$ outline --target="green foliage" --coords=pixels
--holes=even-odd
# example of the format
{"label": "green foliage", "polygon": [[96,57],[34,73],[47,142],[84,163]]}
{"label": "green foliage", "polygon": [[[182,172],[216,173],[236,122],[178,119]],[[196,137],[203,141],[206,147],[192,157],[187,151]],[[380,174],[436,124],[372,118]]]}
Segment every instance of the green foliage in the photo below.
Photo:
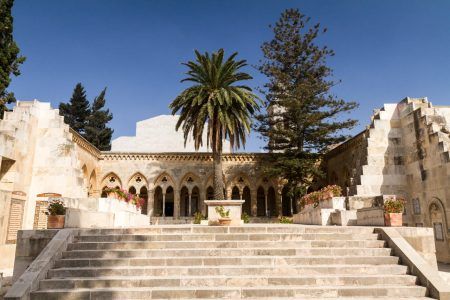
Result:
{"label": "green foliage", "polygon": [[240,70],[247,65],[245,60],[235,60],[237,52],[225,59],[223,48],[211,54],[207,52],[202,54],[195,50],[196,60],[183,63],[188,69],[186,78],[181,82],[192,82],[191,86],[178,95],[169,106],[173,115],[180,111],[180,117],[176,125],[176,129],[182,128],[186,142],[191,134],[196,149],[203,145],[203,133],[206,129],[207,136],[206,145],[212,148],[214,164],[214,199],[223,199],[223,190],[224,186],[222,173],[221,158],[223,139],[229,139],[232,148],[236,149],[245,144],[247,135],[250,131],[252,122],[251,117],[259,108],[257,98],[249,87],[239,83],[253,78]]}
{"label": "green foliage", "polygon": [[295,199],[304,194],[313,181],[323,176],[320,165],[320,161],[331,145],[344,141],[348,136],[342,133],[343,130],[349,129],[356,125],[356,121],[350,118],[344,119],[341,114],[352,110],[358,105],[354,102],[347,102],[332,95],[329,90],[337,83],[329,79],[333,72],[326,64],[327,58],[334,55],[333,51],[326,47],[317,45],[317,38],[327,31],[321,29],[319,24],[309,25],[310,20],[297,9],[288,9],[282,13],[280,18],[273,27],[274,36],[272,40],[264,43],[262,47],[264,58],[259,67],[260,71],[268,77],[268,83],[260,90],[265,96],[265,106],[268,111],[257,116],[258,123],[256,128],[268,143],[266,148],[270,154],[265,162],[264,169],[268,176],[284,178],[291,197]]}
{"label": "green foliage", "polygon": [[60,215],[65,215],[66,211],[66,209],[63,202],[59,200],[51,200],[47,208],[47,212],[44,213],[47,215],[53,215],[51,216]]}
{"label": "green foliage", "polygon": [[69,103],[60,103],[59,108],[60,115],[64,116],[64,121],[73,129],[83,136],[85,135],[85,129],[90,112],[89,102],[86,97],[86,93],[84,88],[80,82],[75,87],[71,98]]}
{"label": "green foliage", "polygon": [[20,75],[19,66],[25,61],[25,57],[19,55],[20,50],[13,38],[13,19],[11,12],[14,0],[0,0],[0,119],[3,118],[4,111],[8,111],[7,105],[16,102],[16,100],[13,93],[6,91],[11,81],[11,75],[18,76]]}
{"label": "green foliage", "polygon": [[222,206],[217,206],[215,209],[216,212],[223,218],[229,218],[230,210],[224,210],[226,209]]}
{"label": "green foliage", "polygon": [[105,97],[106,93],[106,87],[94,100],[91,107],[87,99],[85,90],[81,83],[78,83],[75,87],[69,103],[60,103],[59,107],[60,115],[64,116],[64,122],[81,135],[88,141],[100,150],[107,151],[111,149],[111,141],[113,130],[106,125],[112,120],[113,116],[108,109],[104,109],[106,101]]}
{"label": "green foliage", "polygon": [[100,150],[107,151],[111,149],[111,139],[113,131],[111,128],[107,127],[107,123],[112,120],[113,116],[109,111],[109,109],[103,109],[105,105],[106,100],[105,99],[106,87],[94,100],[91,108],[91,112],[87,119],[87,123],[85,129],[85,138]]}
{"label": "green foliage", "polygon": [[290,218],[285,216],[283,216],[279,218],[279,223],[288,224],[292,224],[293,222],[294,221]]}
{"label": "green foliage", "polygon": [[241,220],[245,221],[243,222],[245,223],[249,223],[250,221],[250,216],[245,212],[244,211],[241,215]]}
{"label": "green foliage", "polygon": [[198,212],[194,213],[194,224],[201,224],[201,221],[205,219],[205,217],[201,212]]}
{"label": "green foliage", "polygon": [[393,198],[391,198],[385,201],[384,204],[384,212],[387,213],[403,213],[406,201],[403,198],[397,197]]}

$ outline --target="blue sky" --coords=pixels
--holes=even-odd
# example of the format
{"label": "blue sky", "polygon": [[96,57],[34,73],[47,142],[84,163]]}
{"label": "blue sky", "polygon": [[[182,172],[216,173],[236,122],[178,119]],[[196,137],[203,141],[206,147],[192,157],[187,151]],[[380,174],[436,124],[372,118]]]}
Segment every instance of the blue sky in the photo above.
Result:
{"label": "blue sky", "polygon": [[[21,69],[22,75],[13,79],[9,89],[21,100],[37,99],[50,102],[56,108],[61,101],[67,102],[76,83],[81,82],[86,88],[90,101],[107,86],[107,104],[115,116],[111,124],[115,131],[114,137],[135,134],[135,122],[160,114],[169,114],[168,104],[186,85],[180,83],[185,69],[181,63],[193,58],[193,50],[211,51],[223,48],[229,53],[238,51],[240,56],[254,66],[261,57],[260,45],[273,37],[268,25],[276,21],[284,9],[294,7],[329,29],[321,41],[337,53],[328,63],[334,70],[334,79],[343,81],[331,91],[338,97],[359,102],[360,106],[352,115],[361,122],[352,132],[356,133],[368,124],[372,110],[387,102],[395,102],[407,96],[416,97],[428,96],[434,105],[450,104],[450,1],[385,0],[355,0],[349,1],[313,0],[309,1],[255,0],[222,1],[216,0],[201,1],[165,0],[156,1],[82,0],[73,1],[65,0],[17,0],[13,9],[15,38],[27,60]],[[250,66],[246,70],[255,77],[249,84],[253,87],[262,86],[266,79]],[[263,142],[253,134],[246,147],[245,151],[260,151]]]}

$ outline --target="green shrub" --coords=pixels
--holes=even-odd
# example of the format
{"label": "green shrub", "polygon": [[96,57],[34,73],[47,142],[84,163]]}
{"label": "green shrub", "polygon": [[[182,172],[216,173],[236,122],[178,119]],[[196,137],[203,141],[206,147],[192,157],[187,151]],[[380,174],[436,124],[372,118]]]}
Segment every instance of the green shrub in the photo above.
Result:
{"label": "green shrub", "polygon": [[205,216],[200,212],[196,212],[194,215],[194,224],[201,224],[201,221],[205,219]]}
{"label": "green shrub", "polygon": [[226,209],[222,206],[219,206],[215,208],[215,211],[219,214],[221,218],[229,218],[230,210],[224,210]]}
{"label": "green shrub", "polygon": [[294,221],[290,218],[285,216],[283,216],[279,218],[279,223],[288,224],[292,224],[293,222]]}
{"label": "green shrub", "polygon": [[65,215],[66,211],[66,209],[63,202],[59,200],[52,200],[49,204],[47,208],[47,212],[44,213],[47,215],[53,215],[51,216],[60,215]]}
{"label": "green shrub", "polygon": [[244,222],[245,223],[249,223],[250,221],[250,216],[245,212],[243,212],[241,216],[241,218]]}

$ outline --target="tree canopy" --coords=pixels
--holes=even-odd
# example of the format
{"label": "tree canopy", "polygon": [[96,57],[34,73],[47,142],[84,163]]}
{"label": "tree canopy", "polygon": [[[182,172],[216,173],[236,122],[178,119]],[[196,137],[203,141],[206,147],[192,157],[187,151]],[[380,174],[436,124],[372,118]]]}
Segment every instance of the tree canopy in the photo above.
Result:
{"label": "tree canopy", "polygon": [[247,135],[251,128],[253,114],[259,109],[258,101],[251,88],[239,82],[253,79],[250,75],[240,70],[247,65],[246,60],[236,60],[237,52],[225,59],[224,50],[220,49],[212,54],[195,51],[196,60],[183,63],[188,69],[186,78],[181,82],[192,82],[191,86],[184,90],[169,106],[173,115],[180,111],[180,117],[176,125],[177,130],[181,127],[184,133],[185,143],[192,134],[196,150],[203,144],[203,133],[206,128],[207,136],[206,144],[212,149],[214,162],[214,193],[215,199],[224,199],[223,191],[224,187],[221,159],[223,144],[223,139],[229,139],[232,149],[245,145]]}
{"label": "tree canopy", "polygon": [[271,176],[275,176],[284,179],[291,195],[296,197],[304,192],[314,179],[323,175],[318,162],[330,146],[341,142],[348,138],[344,131],[355,126],[357,121],[349,117],[343,118],[342,113],[348,112],[358,106],[356,102],[348,102],[333,95],[330,90],[338,82],[332,81],[332,70],[327,64],[327,59],[335,54],[326,46],[320,46],[317,40],[327,29],[321,29],[320,24],[310,25],[310,19],[303,14],[297,9],[287,9],[282,13],[280,18],[272,28],[274,36],[270,41],[263,43],[262,48],[264,59],[260,62],[259,69],[269,79],[261,90],[265,97],[266,112],[257,116],[258,123],[255,127],[267,142],[266,148],[270,154],[264,169]]}
{"label": "tree canopy", "polygon": [[14,0],[0,0],[0,119],[3,118],[4,111],[8,110],[6,105],[15,102],[16,100],[13,93],[6,91],[11,81],[11,75],[17,76],[20,75],[19,66],[25,61],[25,57],[19,55],[20,50],[13,38],[13,19],[11,12]]}
{"label": "tree canopy", "polygon": [[71,98],[69,103],[60,103],[59,108],[60,114],[64,117],[64,121],[73,129],[83,136],[85,135],[85,128],[87,123],[87,119],[90,114],[90,108],[89,102],[86,97],[86,93],[84,88],[81,83],[77,83],[75,87]]}
{"label": "tree canopy", "polygon": [[91,109],[91,113],[87,119],[87,123],[85,129],[85,138],[100,150],[107,151],[111,149],[111,140],[113,129],[107,127],[107,123],[112,120],[113,116],[109,111],[109,109],[104,109],[105,104],[106,100],[105,97],[106,91],[106,87],[94,100]]}

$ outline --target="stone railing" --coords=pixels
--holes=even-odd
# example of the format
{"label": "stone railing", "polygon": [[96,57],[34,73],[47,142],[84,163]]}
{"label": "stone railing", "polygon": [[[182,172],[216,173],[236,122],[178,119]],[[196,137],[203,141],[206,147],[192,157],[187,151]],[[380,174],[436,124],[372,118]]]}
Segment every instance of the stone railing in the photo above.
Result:
{"label": "stone railing", "polygon": [[384,227],[386,228],[375,228],[375,232],[380,234],[383,240],[387,242],[389,248],[393,250],[395,256],[399,257],[402,264],[408,266],[410,273],[418,278],[421,285],[427,288],[430,296],[437,299],[443,299],[450,300],[450,286],[446,284],[439,274],[436,267],[429,264],[414,248],[408,241],[403,238],[401,233],[394,228]]}

